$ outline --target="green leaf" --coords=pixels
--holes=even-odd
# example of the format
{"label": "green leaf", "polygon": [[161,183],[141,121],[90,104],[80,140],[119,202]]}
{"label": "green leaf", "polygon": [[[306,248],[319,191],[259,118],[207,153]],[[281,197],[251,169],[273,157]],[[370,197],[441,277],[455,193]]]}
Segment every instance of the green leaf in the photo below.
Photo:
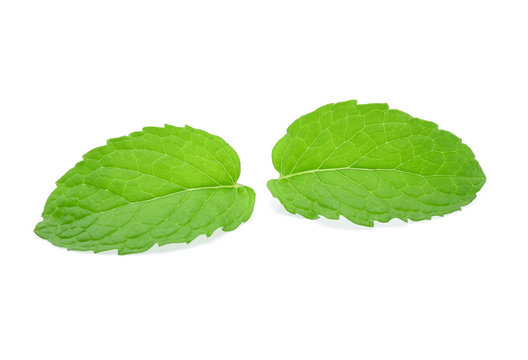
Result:
{"label": "green leaf", "polygon": [[268,188],[289,212],[299,214],[310,219],[316,219],[321,215],[330,219],[337,219],[342,216],[357,224],[372,226],[374,221],[386,222],[393,218],[417,221],[453,212],[472,201],[485,182],[486,178],[473,153],[459,138],[447,131],[439,130],[436,124],[415,118],[401,111],[390,109],[387,104],[372,104],[358,105],[356,101],[348,101],[324,106],[298,119],[289,126],[287,133],[275,146],[272,153],[273,165],[280,175],[279,179],[268,181]]}
{"label": "green leaf", "polygon": [[57,182],[57,186],[48,199],[42,216],[43,220],[35,228],[36,234],[58,246],[76,250],[91,250],[95,252],[117,249],[119,254],[135,253],[149,250],[156,242],[159,246],[171,243],[189,242],[202,234],[210,236],[218,227],[230,232],[249,219],[254,206],[255,194],[251,188],[237,184],[240,173],[240,161],[235,151],[221,138],[187,126],[183,128],[166,125],[164,128],[150,127],[123,137],[109,140],[107,145],[93,149]]}

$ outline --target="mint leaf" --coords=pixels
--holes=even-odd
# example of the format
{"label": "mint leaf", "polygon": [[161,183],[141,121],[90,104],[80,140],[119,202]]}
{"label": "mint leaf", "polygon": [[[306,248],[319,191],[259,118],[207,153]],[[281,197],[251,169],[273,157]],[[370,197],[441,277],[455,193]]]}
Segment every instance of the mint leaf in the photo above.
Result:
{"label": "mint leaf", "polygon": [[201,234],[209,236],[218,228],[228,231],[233,230],[249,219],[254,206],[255,194],[251,188],[237,184],[240,173],[240,161],[235,151],[221,138],[187,126],[183,128],[166,125],[164,128],[150,127],[123,137],[109,140],[107,145],[92,150],[57,182],[57,186],[48,199],[42,216],[43,220],[35,228],[36,234],[58,246],[76,250],[91,250],[95,252],[117,249],[119,254],[137,253],[148,250],[156,243],[161,246],[170,243],[189,242]]}
{"label": "mint leaf", "polygon": [[415,118],[401,111],[389,109],[388,104],[372,104],[358,105],[356,101],[349,101],[324,106],[298,119],[289,126],[287,133],[275,146],[272,153],[273,165],[280,175],[279,179],[268,181],[268,188],[289,212],[299,214],[312,220],[321,215],[330,219],[337,219],[342,216],[357,224],[372,226],[374,221],[386,222],[393,218],[417,221],[453,212],[472,201],[485,182],[486,178],[473,153],[459,138],[447,131],[439,130],[436,124]]}

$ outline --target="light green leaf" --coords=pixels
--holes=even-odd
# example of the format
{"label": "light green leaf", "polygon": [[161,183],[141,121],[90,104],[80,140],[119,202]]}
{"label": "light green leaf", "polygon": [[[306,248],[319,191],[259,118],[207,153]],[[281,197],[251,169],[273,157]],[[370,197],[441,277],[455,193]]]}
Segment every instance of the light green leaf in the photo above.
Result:
{"label": "light green leaf", "polygon": [[36,234],[58,246],[76,250],[92,250],[96,252],[117,249],[119,254],[135,253],[145,251],[157,244],[189,242],[202,234],[209,236],[218,228],[228,231],[233,230],[249,219],[254,206],[255,194],[251,188],[237,184],[240,173],[240,161],[235,151],[221,138],[187,126],[183,128],[166,125],[164,128],[150,127],[123,137],[109,140],[107,145],[92,150],[57,182],[57,186],[48,199],[42,216],[43,220],[35,228]]}
{"label": "light green leaf", "polygon": [[358,105],[356,101],[349,101],[324,106],[298,119],[290,125],[285,136],[275,145],[272,154],[273,165],[280,175],[279,179],[268,181],[268,188],[289,212],[299,214],[312,220],[321,215],[330,219],[337,219],[342,216],[357,224],[372,226],[374,221],[386,222],[393,218],[417,221],[452,212],[471,202],[484,184],[486,178],[473,153],[459,138],[447,131],[439,130],[436,124],[415,118],[401,111],[389,109],[388,104],[372,104]]}

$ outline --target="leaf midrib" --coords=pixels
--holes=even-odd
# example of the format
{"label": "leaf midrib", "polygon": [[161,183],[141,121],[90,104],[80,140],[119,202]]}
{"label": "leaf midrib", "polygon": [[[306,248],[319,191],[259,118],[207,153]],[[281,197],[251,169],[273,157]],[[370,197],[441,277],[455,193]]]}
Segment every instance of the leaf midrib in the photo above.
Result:
{"label": "leaf midrib", "polygon": [[443,176],[441,177],[449,176],[456,177],[475,178],[479,178],[479,176],[473,176],[473,177],[461,175],[453,174],[438,174],[426,175],[407,171],[396,169],[375,169],[367,168],[345,167],[338,168],[316,169],[290,174],[283,176],[279,176],[278,180],[288,179],[289,178],[302,175],[311,174],[321,172],[326,172],[346,170],[371,171],[392,171],[407,174],[419,176],[426,178],[431,177],[436,177]]}
{"label": "leaf midrib", "polygon": [[[226,188],[231,188],[236,189],[244,186],[244,185],[236,183],[237,184],[204,187],[194,188],[189,188],[184,190],[173,192],[172,193],[143,200],[135,201],[128,201],[124,204],[121,204],[112,208],[108,209],[98,212],[91,212],[91,214],[86,215],[79,218],[74,219],[69,222],[61,224],[63,225],[68,225],[77,221],[79,221],[89,216],[99,215],[113,211],[130,205],[145,204],[154,201],[184,193],[188,193],[193,191],[202,190],[216,190]],[[107,189],[98,188],[99,190],[104,191]]]}

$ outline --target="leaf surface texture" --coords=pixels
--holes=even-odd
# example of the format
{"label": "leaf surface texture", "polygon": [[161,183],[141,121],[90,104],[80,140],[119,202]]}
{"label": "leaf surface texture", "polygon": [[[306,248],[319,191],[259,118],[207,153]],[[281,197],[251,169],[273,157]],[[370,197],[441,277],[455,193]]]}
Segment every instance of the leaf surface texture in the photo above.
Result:
{"label": "leaf surface texture", "polygon": [[458,137],[447,131],[439,130],[436,124],[413,117],[399,110],[389,109],[388,104],[358,104],[355,100],[324,106],[298,119],[289,126],[287,133],[275,146],[272,153],[273,164],[281,177],[268,181],[268,188],[288,211],[312,219],[323,216],[333,220],[343,216],[356,224],[372,226],[375,221],[386,222],[393,218],[417,221],[453,212],[472,201],[485,182],[486,178],[472,151]]}
{"label": "leaf surface texture", "polygon": [[42,215],[43,219],[35,228],[35,233],[56,245],[76,250],[91,250],[95,252],[117,249],[119,254],[135,253],[147,250],[155,244],[161,245],[191,241],[201,234],[209,236],[218,228],[228,231],[233,230],[249,219],[254,206],[255,194],[251,188],[237,184],[240,173],[240,162],[237,154],[224,140],[207,132],[189,127],[176,127],[167,125],[163,128],[150,127],[123,137],[109,140],[106,145],[92,150],[57,182],[57,187],[48,198]]}

